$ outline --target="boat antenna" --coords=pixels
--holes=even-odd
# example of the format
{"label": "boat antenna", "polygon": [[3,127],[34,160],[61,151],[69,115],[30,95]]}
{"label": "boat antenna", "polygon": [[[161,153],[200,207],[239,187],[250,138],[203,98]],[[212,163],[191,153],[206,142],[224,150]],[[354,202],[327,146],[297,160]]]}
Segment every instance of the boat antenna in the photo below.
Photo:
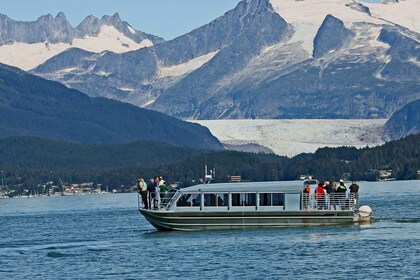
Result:
{"label": "boat antenna", "polygon": [[211,171],[209,175],[208,173],[207,160],[207,153],[205,150],[205,173],[204,182],[205,184],[209,184],[211,181],[213,177],[211,173],[212,173]]}

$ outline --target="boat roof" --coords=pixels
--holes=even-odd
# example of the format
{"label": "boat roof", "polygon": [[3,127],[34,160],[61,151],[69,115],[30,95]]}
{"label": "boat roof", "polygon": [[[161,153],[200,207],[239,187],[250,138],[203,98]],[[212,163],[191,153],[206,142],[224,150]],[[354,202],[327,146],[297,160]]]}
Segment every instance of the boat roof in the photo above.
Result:
{"label": "boat roof", "polygon": [[303,181],[271,181],[267,182],[241,182],[206,184],[202,184],[196,185],[189,187],[180,189],[181,192],[201,192],[199,191],[208,192],[253,192],[257,191],[264,192],[292,191],[301,191],[303,187]]}

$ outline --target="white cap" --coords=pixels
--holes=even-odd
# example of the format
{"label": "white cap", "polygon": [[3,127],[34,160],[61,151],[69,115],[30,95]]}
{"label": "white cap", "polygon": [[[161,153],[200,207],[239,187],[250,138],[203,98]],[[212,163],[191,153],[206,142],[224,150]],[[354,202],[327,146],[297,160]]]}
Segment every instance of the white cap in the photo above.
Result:
{"label": "white cap", "polygon": [[342,179],[339,180],[340,183],[345,181]]}

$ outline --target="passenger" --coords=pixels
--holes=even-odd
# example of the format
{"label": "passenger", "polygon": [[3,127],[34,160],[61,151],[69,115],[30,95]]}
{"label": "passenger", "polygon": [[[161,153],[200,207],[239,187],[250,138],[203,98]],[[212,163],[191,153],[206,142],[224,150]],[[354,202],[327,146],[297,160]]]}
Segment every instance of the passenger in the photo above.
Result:
{"label": "passenger", "polygon": [[358,195],[359,185],[355,182],[357,181],[352,181],[352,183],[349,188],[350,192],[350,202],[353,203],[353,207],[357,206],[358,199]]}
{"label": "passenger", "polygon": [[160,209],[160,198],[161,200],[160,193],[160,185],[159,187],[160,178],[157,176],[156,175],[154,182],[154,190],[155,194],[154,201],[154,209]]}
{"label": "passenger", "polygon": [[169,188],[168,183],[165,181],[161,180],[160,182],[164,181],[162,182],[164,183],[160,184],[159,183],[160,191],[161,198],[164,198],[166,195]]}
{"label": "passenger", "polygon": [[150,182],[147,187],[148,195],[148,203],[149,209],[151,209],[154,202],[155,192],[155,188],[154,179],[152,178],[151,177]]}
{"label": "passenger", "polygon": [[325,203],[325,194],[323,186],[324,183],[322,182],[320,182],[315,190],[315,197],[317,201],[317,209],[320,210],[324,209]]}
{"label": "passenger", "polygon": [[333,190],[333,185],[328,181],[326,181],[325,184],[324,188],[325,188],[327,194],[331,194]]}
{"label": "passenger", "polygon": [[224,202],[222,198],[221,198],[219,195],[217,199],[218,202],[218,206],[224,206]]}
{"label": "passenger", "polygon": [[159,176],[159,186],[163,185],[165,182],[166,181],[164,181],[162,176]]}
{"label": "passenger", "polygon": [[333,188],[332,184],[328,181],[326,181],[324,187],[324,189],[326,193],[325,196],[326,194],[326,209],[330,209],[331,205],[331,194],[333,190]]}
{"label": "passenger", "polygon": [[197,201],[197,199],[193,199],[192,202],[192,206],[200,206],[200,203],[201,202]]}
{"label": "passenger", "polygon": [[338,198],[340,207],[343,208],[345,207],[346,198],[346,194],[347,188],[345,184],[343,179],[340,179],[340,183],[337,187]]}
{"label": "passenger", "polygon": [[145,183],[143,178],[141,178],[137,180],[138,184],[137,182],[138,187],[138,191],[140,194],[141,195],[144,207],[143,209],[147,209],[149,208],[148,203],[147,187],[146,183]]}
{"label": "passenger", "polygon": [[303,209],[308,209],[309,204],[310,190],[310,185],[308,184],[306,184],[303,190]]}
{"label": "passenger", "polygon": [[136,185],[138,193],[142,192],[141,191],[141,189],[140,185],[141,179],[137,179]]}
{"label": "passenger", "polygon": [[338,200],[337,186],[336,182],[333,182],[331,183],[332,187],[332,191],[330,195],[330,205],[331,209],[337,210]]}

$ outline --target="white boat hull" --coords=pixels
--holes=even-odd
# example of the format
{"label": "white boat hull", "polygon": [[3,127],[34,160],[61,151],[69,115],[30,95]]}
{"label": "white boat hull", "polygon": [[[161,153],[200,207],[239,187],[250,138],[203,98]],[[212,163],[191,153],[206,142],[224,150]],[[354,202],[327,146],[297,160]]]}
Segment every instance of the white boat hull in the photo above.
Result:
{"label": "white boat hull", "polygon": [[186,231],[197,230],[212,230],[235,229],[258,228],[283,227],[300,227],[313,226],[334,225],[360,223],[370,222],[373,217],[362,217],[354,214],[354,211],[350,210],[300,211],[260,211],[240,211],[218,212],[203,211],[201,212],[188,212],[157,210],[151,210],[141,209],[140,211],[145,218],[158,230],[182,230]]}

